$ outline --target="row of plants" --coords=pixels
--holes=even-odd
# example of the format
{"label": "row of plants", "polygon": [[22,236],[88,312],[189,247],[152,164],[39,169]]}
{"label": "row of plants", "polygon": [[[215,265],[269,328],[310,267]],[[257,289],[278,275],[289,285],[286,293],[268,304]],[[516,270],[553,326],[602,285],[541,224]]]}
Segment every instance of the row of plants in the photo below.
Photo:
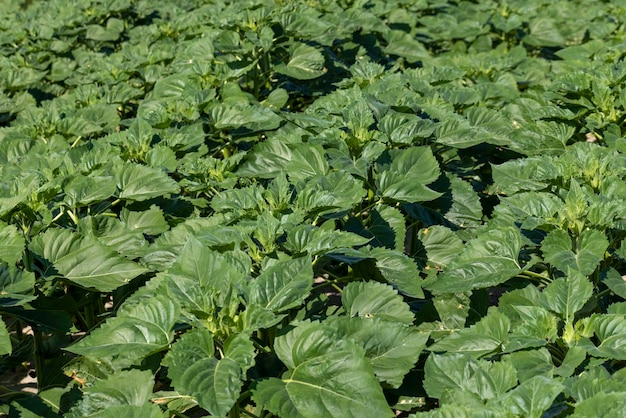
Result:
{"label": "row of plants", "polygon": [[626,268],[625,160],[626,66],[623,60],[626,8],[612,1],[584,1],[323,0],[167,1],[129,0],[4,2],[0,8],[0,371],[35,370],[38,394],[0,387],[1,411],[11,416],[126,417],[222,416],[237,417],[390,417],[619,416],[625,408]]}

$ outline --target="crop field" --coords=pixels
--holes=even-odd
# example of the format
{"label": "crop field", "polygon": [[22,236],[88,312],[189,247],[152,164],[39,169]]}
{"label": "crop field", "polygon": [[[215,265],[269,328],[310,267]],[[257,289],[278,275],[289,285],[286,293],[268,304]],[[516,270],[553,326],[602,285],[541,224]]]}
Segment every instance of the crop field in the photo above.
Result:
{"label": "crop field", "polygon": [[236,418],[621,417],[626,411],[626,1],[479,0],[0,0],[0,414],[15,417],[189,418],[207,416]]}

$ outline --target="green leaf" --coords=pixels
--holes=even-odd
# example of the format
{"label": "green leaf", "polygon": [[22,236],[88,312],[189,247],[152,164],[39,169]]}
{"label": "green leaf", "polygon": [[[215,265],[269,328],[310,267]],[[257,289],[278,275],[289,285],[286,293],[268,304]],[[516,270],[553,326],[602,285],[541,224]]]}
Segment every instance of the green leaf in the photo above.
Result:
{"label": "green leaf", "polygon": [[295,259],[279,262],[266,269],[255,279],[250,283],[249,298],[249,304],[258,305],[277,313],[299,306],[309,294],[313,284],[313,271],[310,257],[301,257]]}
{"label": "green leaf", "polygon": [[330,216],[349,211],[357,204],[361,202],[366,193],[361,181],[357,180],[351,175],[344,171],[335,171],[323,176],[320,175],[309,178],[306,182],[302,182],[297,185],[295,206],[311,214]]}
{"label": "green leaf", "polygon": [[284,417],[294,417],[319,418],[326,417],[367,418],[394,417],[385,399],[381,388],[377,382],[370,362],[363,357],[362,353],[352,351],[340,350],[306,360],[298,365],[281,379],[271,378],[259,382],[253,392],[252,398],[257,403],[276,415]]}
{"label": "green leaf", "polygon": [[424,295],[422,284],[423,280],[420,276],[418,268],[414,261],[403,253],[395,250],[389,250],[385,248],[378,247],[369,250],[369,257],[375,259],[375,265],[384,280],[397,287],[399,291],[411,297],[423,299]]}
{"label": "green leaf", "polygon": [[100,243],[96,238],[75,233],[69,230],[55,229],[50,229],[44,233],[35,237],[29,247],[34,253],[51,263],[58,272],[66,278],[80,286],[87,288],[93,288],[103,292],[111,291],[130,282],[134,278],[148,270],[140,265],[129,260],[119,255],[113,250]]}
{"label": "green leaf", "polygon": [[[173,344],[163,363],[168,367],[168,374],[175,389],[180,393],[187,394],[195,397],[199,405],[213,415],[225,416],[232,407],[240,394],[242,384],[242,369],[240,361],[250,367],[250,344],[238,339],[231,340],[224,357],[219,360],[214,356],[213,339],[207,329],[197,328],[187,332]],[[239,351],[242,347],[237,347],[238,344],[243,344],[243,351]],[[235,357],[234,359],[229,357],[229,353]]]}
{"label": "green leaf", "polygon": [[604,258],[604,254],[609,244],[608,240],[602,232],[596,230],[589,229],[582,231],[574,244],[568,232],[561,230],[554,230],[549,233],[543,241],[541,247],[545,260],[563,272],[567,272],[568,268],[578,271],[584,275],[590,275]]}
{"label": "green leaf", "polygon": [[113,170],[116,180],[119,191],[120,189],[119,198],[129,200],[142,201],[169,194],[175,194],[179,192],[179,187],[177,183],[162,171],[149,167],[136,164],[131,164],[127,163],[119,166],[115,166]]}
{"label": "green leaf", "polygon": [[520,382],[524,382],[536,376],[544,376],[550,378],[552,377],[555,369],[550,352],[544,347],[534,350],[518,351],[509,355],[508,359],[515,367],[517,371],[517,377]]}
{"label": "green leaf", "polygon": [[591,316],[591,325],[597,339],[600,344],[596,346],[594,343],[585,339],[582,343],[589,343],[583,345],[592,356],[618,360],[622,360],[626,359],[626,353],[624,353],[623,347],[626,342],[626,320],[623,315],[615,314],[595,314]]}
{"label": "green leaf", "polygon": [[518,261],[518,255],[522,245],[522,239],[519,230],[513,227],[501,227],[503,228],[489,230],[469,242],[461,255],[445,270],[437,276],[436,280],[424,285],[428,290],[444,293],[453,293],[494,286],[504,282],[522,271]]}
{"label": "green leaf", "polygon": [[[151,371],[127,370],[129,371],[121,371],[102,380],[98,380],[93,386],[84,389],[83,398],[79,403],[70,410],[67,416],[72,417],[92,417],[109,416],[101,413],[111,407],[120,406],[126,406],[145,407],[150,398],[154,384],[154,378]],[[120,413],[125,409],[117,409]],[[149,416],[154,416],[154,412],[151,412]]]}
{"label": "green leaf", "polygon": [[409,324],[413,322],[414,316],[409,307],[392,287],[381,283],[371,282],[358,282],[356,283],[350,283],[343,289],[342,296],[342,304],[347,314],[351,317],[378,318],[389,321],[394,321]]}
{"label": "green leaf", "polygon": [[556,398],[563,390],[563,386],[559,381],[543,376],[535,376],[523,382],[523,383],[497,400],[496,404],[506,408],[510,411],[517,415],[532,418],[540,418],[550,407]]}
{"label": "green leaf", "polygon": [[574,412],[571,416],[574,418],[595,417],[595,416],[599,417],[620,416],[626,408],[626,391],[621,392],[605,393],[600,393],[594,396],[576,404]]}
{"label": "green leaf", "polygon": [[22,270],[14,266],[9,266],[5,263],[0,263],[0,307],[17,306],[22,305],[36,298],[34,294],[35,278],[34,273]]}
{"label": "green leaf", "polygon": [[176,303],[163,292],[132,305],[124,311],[118,313],[118,316],[109,319],[100,327],[91,332],[88,336],[66,349],[71,352],[82,355],[101,357],[117,356],[131,360],[140,359],[165,348],[172,340],[174,335],[172,331],[174,324],[178,318],[179,309]]}
{"label": "green leaf", "polygon": [[385,247],[392,250],[403,251],[406,234],[406,228],[404,215],[397,209],[386,205],[379,205],[372,209],[367,219],[363,223],[359,218],[351,217],[345,225],[345,229],[365,237],[372,238],[371,245],[378,247]]}
{"label": "green leaf", "polygon": [[441,322],[447,330],[456,330],[463,329],[469,314],[470,306],[471,300],[470,302],[469,292],[463,293],[450,293],[437,295],[433,298],[432,302],[439,316]]}
{"label": "green leaf", "polygon": [[564,319],[566,323],[572,323],[576,312],[581,309],[593,294],[594,286],[585,276],[576,270],[570,272],[566,278],[560,278],[553,281],[544,289],[542,293],[544,305],[546,308],[560,315]]}
{"label": "green leaf", "polygon": [[287,232],[287,240],[285,244],[286,249],[296,254],[308,253],[313,256],[328,253],[334,250],[346,248],[357,247],[367,244],[371,239],[365,238],[354,233],[337,230],[317,227],[305,224],[300,224]]}
{"label": "green leaf", "polygon": [[614,293],[624,299],[626,299],[626,281],[623,277],[619,272],[613,268],[611,268],[607,271],[606,276],[602,282]]}
{"label": "green leaf", "polygon": [[472,377],[475,366],[475,360],[468,356],[463,354],[443,354],[443,355],[431,353],[427,359],[424,368],[425,376],[423,386],[429,396],[435,398],[441,398],[446,390],[458,388],[459,389],[471,391],[474,384]]}
{"label": "green leaf", "polygon": [[280,74],[300,80],[307,80],[316,78],[326,73],[324,66],[324,57],[316,48],[302,43],[295,42],[290,46],[289,53],[289,60],[285,63],[280,63],[274,66],[274,70]]}
{"label": "green leaf", "polygon": [[0,320],[0,355],[11,354],[12,350],[12,346],[10,336],[7,330],[6,325],[3,320]]}
{"label": "green leaf", "polygon": [[429,350],[437,352],[462,353],[477,357],[496,351],[505,346],[508,341],[508,334],[510,327],[510,322],[507,316],[493,309],[489,314],[474,325],[454,333],[430,346]]}
{"label": "green leaf", "polygon": [[0,221],[0,242],[2,242],[2,246],[0,246],[0,262],[5,262],[10,266],[15,265],[16,262],[22,258],[25,247],[25,241],[23,236],[18,231],[14,225],[8,225]]}
{"label": "green leaf", "polygon": [[450,208],[445,214],[445,218],[462,228],[467,228],[478,227],[481,223],[483,212],[479,197],[470,184],[450,174],[445,174],[450,182],[450,187],[452,194],[452,204]]}
{"label": "green leaf", "polygon": [[439,225],[435,225],[431,227],[421,229],[418,233],[418,237],[425,249],[428,257],[428,262],[433,264],[438,267],[444,267],[455,259],[462,252],[465,247],[464,243],[449,228]]}
{"label": "green leaf", "polygon": [[413,368],[426,344],[429,334],[396,322],[376,319],[335,317],[328,320],[332,326],[337,326],[337,334],[343,338],[348,339],[357,344],[365,350],[365,355],[370,361],[377,379],[381,382],[385,382],[396,388],[401,385],[405,375]]}
{"label": "green leaf", "polygon": [[135,231],[150,235],[157,235],[168,230],[169,226],[163,215],[163,211],[155,205],[152,205],[148,210],[140,211],[131,211],[126,208],[123,208],[120,214],[120,219],[130,230]]}
{"label": "green leaf", "polygon": [[550,158],[534,158],[517,159],[498,165],[492,163],[492,172],[494,184],[493,187],[494,192],[511,195],[520,191],[534,191],[541,190],[547,187],[548,180],[558,177],[558,172]]}
{"label": "green leaf", "polygon": [[64,200],[70,208],[74,208],[84,206],[108,199],[116,194],[117,190],[115,183],[111,177],[105,176],[86,176],[76,175],[64,188],[65,196]]}
{"label": "green leaf", "polygon": [[378,163],[375,179],[378,192],[384,197],[405,202],[419,202],[433,200],[442,195],[425,186],[436,180],[440,174],[439,167],[430,147],[413,147],[402,150],[389,150],[390,162]]}

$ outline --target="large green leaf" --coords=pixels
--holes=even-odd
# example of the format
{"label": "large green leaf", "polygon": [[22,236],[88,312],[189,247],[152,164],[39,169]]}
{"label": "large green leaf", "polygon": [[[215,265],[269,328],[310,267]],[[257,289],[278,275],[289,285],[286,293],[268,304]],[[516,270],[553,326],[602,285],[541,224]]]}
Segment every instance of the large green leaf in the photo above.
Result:
{"label": "large green leaf", "polygon": [[126,164],[115,166],[113,170],[119,191],[119,198],[129,200],[142,201],[169,194],[174,194],[179,192],[179,187],[177,183],[164,172],[153,168],[136,164]]}
{"label": "large green leaf", "polygon": [[249,297],[249,304],[258,305],[277,313],[296,307],[301,304],[308,295],[313,283],[313,271],[310,257],[302,257],[277,263],[266,269],[250,284]]}
{"label": "large green leaf", "polygon": [[[146,268],[119,255],[113,250],[100,243],[96,238],[75,233],[69,230],[55,229],[51,229],[33,239],[29,247],[37,255],[51,263],[55,270],[64,277],[80,286],[87,288],[93,288],[99,291],[111,291],[130,282],[135,277],[148,271]],[[49,272],[54,278],[54,272]]]}
{"label": "large green leaf", "polygon": [[568,268],[578,271],[584,275],[590,275],[604,258],[604,254],[609,244],[608,240],[604,234],[597,230],[587,229],[582,232],[574,243],[568,232],[561,230],[554,230],[549,233],[543,241],[541,248],[546,260],[561,271],[566,272]]}
{"label": "large green leaf", "polygon": [[399,251],[378,247],[369,250],[369,257],[375,260],[375,265],[384,280],[397,287],[399,291],[411,297],[418,298],[424,298],[424,293],[422,287],[423,280],[420,276],[418,268],[413,259]]}
{"label": "large green leaf", "polygon": [[118,407],[114,410],[127,416],[137,416],[136,412],[128,414],[124,411],[133,411],[132,407],[127,410],[123,406],[139,407],[141,411],[150,417],[155,417],[154,406],[148,404],[154,384],[154,377],[150,371],[130,370],[121,371],[102,380],[98,380],[94,385],[85,389],[83,393],[83,399],[68,412],[67,417],[109,417],[112,412],[108,409]]}
{"label": "large green leaf", "polygon": [[14,225],[8,225],[0,221],[0,242],[2,242],[2,246],[0,246],[0,262],[5,262],[10,266],[15,264],[17,261],[21,259],[25,248],[25,241],[23,236],[18,231]]}
{"label": "large green leaf", "polygon": [[461,292],[479,288],[484,288],[497,285],[506,281],[523,270],[518,261],[518,257],[522,244],[522,238],[518,229],[514,227],[503,227],[487,231],[468,243],[465,249],[456,260],[433,281],[425,285],[427,289],[438,292],[447,293]]}
{"label": "large green leaf", "polygon": [[172,329],[178,317],[179,309],[176,303],[170,299],[162,290],[158,295],[143,300],[139,303],[135,303],[115,317],[109,319],[100,327],[78,342],[68,347],[67,350],[77,354],[99,357],[111,357],[116,356],[132,360],[141,358],[166,348],[174,337]]}
{"label": "large green leaf", "polygon": [[425,364],[425,375],[424,386],[429,396],[440,399],[442,403],[447,404],[454,403],[456,396],[474,400],[479,399],[477,404],[484,405],[482,401],[494,401],[498,399],[517,384],[516,370],[511,363],[505,360],[499,362],[477,361],[467,356],[459,354],[447,354],[441,355],[431,354]]}
{"label": "large green leaf", "polygon": [[392,287],[384,284],[373,282],[357,282],[348,284],[343,290],[342,295],[342,304],[347,314],[351,317],[376,318],[403,323],[410,324],[414,321],[414,316],[409,307]]}
{"label": "large green leaf", "polygon": [[155,235],[162,233],[168,230],[169,226],[163,215],[163,211],[153,204],[148,210],[140,211],[131,211],[125,208],[121,211],[120,218],[131,231],[138,231],[144,234]]}
{"label": "large green leaf", "polygon": [[597,416],[599,417],[620,416],[626,408],[626,391],[620,391],[622,392],[605,393],[601,393],[576,404],[574,412],[571,416],[575,418],[580,418]]}
{"label": "large green leaf", "polygon": [[564,319],[566,323],[572,323],[575,312],[579,311],[593,294],[593,284],[582,274],[575,270],[571,270],[566,278],[559,278],[550,283],[542,292],[543,301],[546,308],[560,315]]}
{"label": "large green leaf", "polygon": [[310,178],[305,182],[298,183],[296,187],[297,194],[295,204],[297,208],[300,208],[311,214],[331,216],[337,214],[349,211],[358,203],[362,200],[366,193],[361,182],[345,171],[335,171],[323,176],[319,175]]}
{"label": "large green leaf", "polygon": [[0,355],[11,354],[12,350],[11,340],[4,321],[0,319]]}
{"label": "large green leaf", "polygon": [[294,42],[290,47],[289,54],[289,60],[285,63],[281,63],[275,66],[274,70],[279,73],[301,80],[313,79],[325,74],[326,70],[324,67],[324,58],[317,48],[301,43]]}
{"label": "large green leaf", "polygon": [[365,350],[365,355],[370,361],[375,374],[379,381],[387,383],[396,388],[400,386],[406,374],[413,368],[428,340],[429,334],[399,323],[383,320],[364,318],[350,318],[341,317],[328,319],[332,326],[337,327],[337,334],[357,344]]}
{"label": "large green leaf", "polygon": [[563,390],[563,386],[558,380],[539,375],[525,381],[519,386],[497,399],[495,403],[507,409],[517,415],[533,418],[540,418],[550,407],[556,398]]}
{"label": "large green leaf", "polygon": [[384,197],[403,202],[421,202],[437,199],[441,194],[430,189],[426,186],[436,180],[440,174],[439,167],[430,147],[414,147],[402,150],[389,150],[389,160],[379,163],[375,179],[378,192]]}
{"label": "large green leaf", "polygon": [[369,361],[364,358],[362,352],[350,350],[341,350],[310,358],[299,364],[281,379],[271,378],[259,382],[253,392],[253,401],[277,415],[283,417],[308,417],[312,418],[333,417],[352,417],[357,418],[368,417],[377,418],[394,416],[387,404]]}
{"label": "large green leaf", "polygon": [[225,416],[235,403],[241,392],[243,371],[253,365],[254,347],[247,338],[236,338],[228,343],[221,359],[215,358],[213,337],[206,329],[197,328],[186,333],[174,344],[164,360],[164,364],[168,367],[168,375],[172,380],[174,388],[180,393],[187,394],[195,397],[199,405],[213,415]]}
{"label": "large green leaf", "polygon": [[443,226],[437,225],[422,229],[418,232],[418,237],[425,249],[428,258],[428,262],[440,267],[446,266],[448,264],[461,254],[465,246],[461,239],[456,236],[452,230]]}
{"label": "large green leaf", "polygon": [[65,197],[65,201],[67,205],[73,208],[87,205],[105,200],[116,194],[117,190],[114,179],[109,176],[83,176],[77,175],[64,187]]}
{"label": "large green leaf", "polygon": [[429,351],[437,352],[462,353],[477,357],[496,351],[501,350],[507,343],[509,338],[508,333],[510,329],[510,322],[507,316],[497,311],[493,310],[476,324],[454,333],[430,346]]}
{"label": "large green leaf", "polygon": [[25,271],[13,266],[9,266],[5,263],[0,263],[0,307],[5,307],[22,305],[36,298],[34,294],[35,276],[32,272]]}

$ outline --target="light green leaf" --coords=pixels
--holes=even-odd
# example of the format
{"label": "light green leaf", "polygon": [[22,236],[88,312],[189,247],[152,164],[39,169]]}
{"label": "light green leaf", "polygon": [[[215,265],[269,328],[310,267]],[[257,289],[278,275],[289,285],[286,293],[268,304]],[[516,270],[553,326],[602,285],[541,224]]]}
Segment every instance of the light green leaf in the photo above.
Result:
{"label": "light green leaf", "polygon": [[516,159],[497,165],[492,163],[493,187],[493,191],[507,195],[511,195],[520,191],[534,191],[544,189],[548,184],[547,180],[557,177],[558,172],[550,158],[542,158],[534,157],[532,158]]}
{"label": "light green leaf", "polygon": [[591,323],[594,332],[600,344],[596,345],[590,342],[584,346],[593,356],[617,360],[626,360],[626,354],[623,349],[626,342],[626,320],[623,315],[615,314],[595,314],[591,316]]}
{"label": "light green leaf", "polygon": [[563,390],[563,386],[559,381],[543,376],[534,376],[503,396],[497,399],[496,404],[505,408],[517,415],[532,418],[540,418],[550,407],[556,398]]}
{"label": "light green leaf", "polygon": [[566,323],[572,323],[576,312],[581,309],[593,293],[594,285],[582,274],[575,270],[570,270],[567,278],[560,278],[553,281],[542,291],[544,306],[548,309],[559,314],[564,319]]}
{"label": "light green leaf", "polygon": [[299,224],[287,232],[287,240],[284,247],[295,254],[305,253],[304,252],[314,255],[324,254],[337,249],[357,247],[367,244],[370,240],[354,233],[332,229],[321,228],[305,224]]}
{"label": "light green leaf", "polygon": [[626,408],[626,391],[620,391],[622,392],[605,393],[603,392],[576,404],[574,412],[571,417],[576,418],[599,417],[603,417],[620,416]]}
{"label": "light green leaf", "polygon": [[541,247],[545,260],[563,272],[567,272],[568,268],[578,271],[584,275],[590,275],[604,258],[604,254],[609,244],[605,234],[596,230],[589,229],[582,231],[574,244],[568,232],[561,230],[553,230],[544,239]]}
{"label": "light green leaf", "polygon": [[157,235],[168,230],[169,226],[163,215],[163,211],[155,205],[152,205],[148,210],[140,211],[131,211],[126,208],[123,208],[120,215],[120,220],[131,230],[140,232],[144,234],[153,235]]}
{"label": "light green leaf", "polygon": [[476,362],[470,356],[462,354],[444,354],[442,355],[431,353],[426,361],[424,369],[425,376],[423,386],[429,396],[437,399],[441,398],[446,390],[455,389],[459,389],[469,391],[473,390],[474,382],[472,378],[473,374],[473,370],[476,366]]}
{"label": "light green leaf", "polygon": [[550,352],[544,347],[534,350],[526,350],[518,351],[507,356],[507,358],[514,366],[517,371],[517,377],[520,382],[526,381],[536,376],[543,376],[551,378],[553,375],[555,368],[552,362],[552,358]]}
{"label": "light green leaf", "polygon": [[358,352],[342,350],[328,353],[322,356],[311,358],[301,363],[281,379],[272,378],[259,382],[253,392],[252,398],[257,403],[276,415],[283,417],[328,418],[332,417],[361,418],[373,418],[394,417],[385,399],[381,388],[376,380],[371,364]]}
{"label": "light green leaf", "polygon": [[148,270],[142,266],[119,255],[113,250],[100,243],[96,238],[75,233],[69,230],[55,229],[50,229],[44,233],[35,237],[30,244],[31,251],[51,263],[61,275],[80,286],[87,288],[94,288],[102,292],[108,292],[128,283],[134,278]]}
{"label": "light green leaf", "polygon": [[64,200],[70,208],[74,208],[88,205],[95,202],[99,202],[108,199],[116,194],[117,190],[115,183],[112,177],[106,176],[89,176],[76,175],[72,179],[64,188],[65,196]]}
{"label": "light green leaf", "polygon": [[428,257],[428,261],[436,266],[443,267],[451,262],[463,252],[465,245],[449,228],[439,225],[435,225],[430,227],[421,229],[418,233],[418,237],[425,249]]}
{"label": "light green leaf", "polygon": [[141,201],[165,195],[179,193],[179,185],[165,173],[163,171],[142,165],[125,163],[124,165],[114,166],[113,170],[116,180],[119,191],[120,189],[119,198],[128,200]]}
{"label": "light green leaf", "polygon": [[245,273],[239,269],[232,259],[216,251],[211,250],[205,246],[195,237],[189,237],[185,245],[181,251],[176,261],[167,272],[172,275],[181,276],[193,280],[196,286],[200,286],[205,291],[212,289],[222,294],[227,294],[233,287],[244,281]]}
{"label": "light green leaf", "polygon": [[439,167],[430,147],[413,147],[402,150],[389,150],[390,162],[379,163],[375,176],[376,184],[379,193],[384,197],[405,202],[419,202],[433,200],[442,195],[425,186],[436,180],[440,174]]}
{"label": "light green leaf", "polygon": [[377,319],[336,317],[328,320],[332,326],[337,327],[337,335],[354,342],[365,350],[365,357],[369,359],[377,379],[381,382],[386,382],[395,388],[400,386],[406,374],[413,368],[426,344],[429,334],[400,323]]}
{"label": "light green leaf", "polygon": [[518,229],[514,227],[501,227],[486,231],[467,243],[465,250],[460,254],[448,268],[438,275],[436,279],[424,286],[430,290],[443,293],[451,293],[467,291],[478,288],[484,288],[497,285],[506,281],[522,271],[518,261],[518,257],[522,244],[522,238]]}
{"label": "light green leaf", "polygon": [[626,299],[626,281],[623,277],[618,271],[613,268],[611,268],[607,271],[606,276],[602,282],[614,293],[624,299]]}
{"label": "light green leaf", "polygon": [[99,357],[108,357],[117,356],[132,360],[141,358],[164,349],[173,339],[172,327],[178,318],[179,310],[177,304],[164,294],[159,294],[144,300],[118,313],[118,316],[108,319],[101,327],[97,328],[86,337],[65,349],[71,352],[83,355]]}
{"label": "light green leaf", "polygon": [[[154,378],[151,371],[130,370],[126,371],[120,371],[102,380],[98,380],[94,385],[84,389],[83,398],[78,404],[71,409],[67,416],[72,417],[92,417],[109,416],[100,414],[109,408],[117,406],[126,406],[145,407],[150,398],[154,384]],[[119,413],[125,409],[118,409]],[[148,416],[153,416],[153,412]]]}
{"label": "light green leaf", "polygon": [[36,298],[34,294],[35,288],[35,273],[22,270],[15,266],[9,266],[5,263],[0,263],[0,307],[15,306],[22,305]]}
{"label": "light green leaf", "polygon": [[342,304],[346,312],[350,317],[379,318],[385,320],[410,324],[414,321],[414,316],[409,307],[392,287],[381,283],[373,282],[357,282],[350,283],[343,289],[342,298]]}
{"label": "light green leaf", "polygon": [[281,63],[274,66],[274,70],[279,73],[299,80],[307,80],[316,78],[326,73],[324,66],[324,58],[317,48],[301,43],[295,42],[290,46],[289,55],[289,61],[286,63]]}
{"label": "light green leaf", "polygon": [[6,325],[3,320],[0,320],[0,356],[7,354],[11,354],[12,348],[10,336],[7,330]]}
{"label": "light green leaf", "polygon": [[344,171],[335,171],[323,176],[320,175],[309,178],[306,182],[302,182],[297,185],[295,206],[311,214],[330,216],[349,211],[357,204],[361,202],[366,193],[362,181],[357,180],[351,175]]}
{"label": "light green leaf", "polygon": [[0,220],[0,241],[2,244],[0,247],[0,262],[5,262],[10,266],[15,265],[16,262],[22,258],[25,247],[25,241],[23,235],[19,233],[16,226],[12,225],[8,225]]}
{"label": "light green leaf", "polygon": [[479,196],[468,182],[464,181],[459,178],[448,173],[446,176],[450,182],[450,187],[452,195],[452,200],[450,209],[445,214],[445,218],[462,228],[469,228],[478,227],[481,223],[483,211]]}
{"label": "light green leaf", "polygon": [[437,294],[432,300],[433,305],[437,311],[441,322],[447,330],[458,330],[464,328],[470,309],[470,292],[459,292],[457,293]]}
{"label": "light green leaf", "polygon": [[173,344],[163,363],[168,367],[168,374],[175,389],[180,393],[187,394],[195,397],[199,405],[213,415],[224,416],[232,408],[240,394],[242,383],[242,370],[239,361],[243,362],[248,368],[250,363],[250,344],[238,339],[231,340],[231,345],[243,344],[245,353],[238,351],[242,348],[229,345],[229,352],[234,355],[236,359],[230,358],[226,352],[224,357],[219,360],[214,357],[213,339],[208,331],[202,328],[197,328],[187,332]]}
{"label": "light green leaf", "polygon": [[510,322],[507,316],[493,309],[488,315],[481,319],[478,323],[454,333],[430,346],[429,350],[436,352],[463,353],[476,357],[480,357],[486,354],[496,351],[505,346],[508,340],[508,334],[510,327]]}
{"label": "light green leaf", "polygon": [[313,272],[311,264],[311,259],[307,256],[276,263],[263,271],[258,277],[251,282],[249,292],[249,304],[258,305],[277,313],[282,312],[300,305],[308,295],[313,283]]}
{"label": "light green leaf", "polygon": [[402,252],[394,250],[389,250],[385,248],[378,247],[369,250],[369,256],[375,260],[375,265],[384,280],[397,287],[399,291],[411,297],[418,298],[424,298],[424,293],[422,287],[423,280],[420,276],[418,268],[414,261]]}

